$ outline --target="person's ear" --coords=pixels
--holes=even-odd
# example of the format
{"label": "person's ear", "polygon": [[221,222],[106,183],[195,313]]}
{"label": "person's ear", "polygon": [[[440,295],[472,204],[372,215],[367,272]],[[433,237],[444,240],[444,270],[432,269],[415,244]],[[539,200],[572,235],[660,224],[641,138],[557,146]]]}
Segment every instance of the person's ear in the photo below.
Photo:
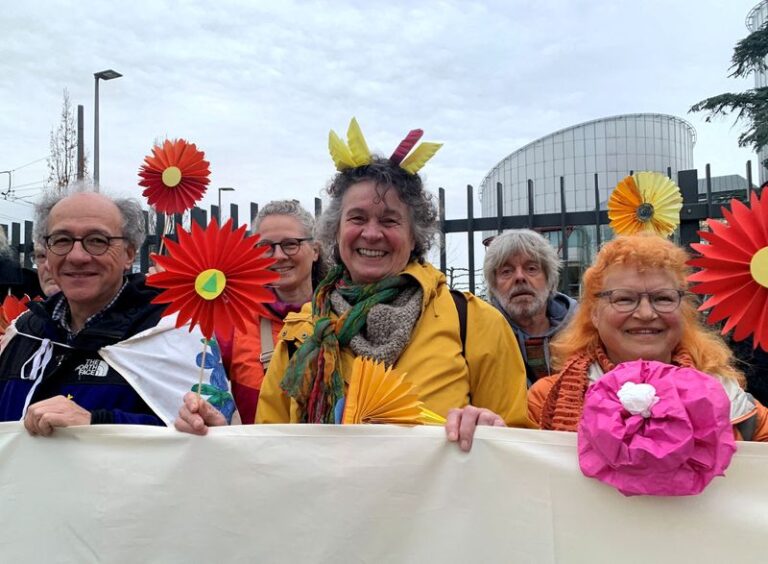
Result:
{"label": "person's ear", "polygon": [[125,248],[126,255],[124,263],[124,271],[130,271],[135,260],[136,254],[136,247],[132,244],[128,244]]}
{"label": "person's ear", "polygon": [[599,319],[598,304],[594,304],[591,313],[591,320],[593,325],[597,330]]}
{"label": "person's ear", "polygon": [[313,262],[316,262],[320,257],[320,243],[316,242],[312,242],[311,245],[312,245],[313,255]]}

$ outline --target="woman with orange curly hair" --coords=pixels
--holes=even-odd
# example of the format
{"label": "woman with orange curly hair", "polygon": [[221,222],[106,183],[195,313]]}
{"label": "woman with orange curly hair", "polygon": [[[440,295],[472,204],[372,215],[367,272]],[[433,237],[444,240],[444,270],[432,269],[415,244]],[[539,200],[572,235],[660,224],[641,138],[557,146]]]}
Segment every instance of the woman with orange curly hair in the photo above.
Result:
{"label": "woman with orange curly hair", "polygon": [[576,431],[581,414],[586,389],[604,374],[622,362],[641,359],[694,368],[711,375],[721,382],[731,402],[731,418],[737,438],[768,442],[768,411],[742,389],[743,375],[733,367],[733,355],[721,338],[704,327],[699,318],[695,303],[686,292],[690,270],[686,263],[689,258],[685,251],[673,243],[655,235],[622,236],[605,244],[597,255],[594,263],[584,274],[579,308],[567,328],[562,331],[551,345],[553,361],[560,371],[557,375],[539,379],[528,392],[529,417],[543,429]]}

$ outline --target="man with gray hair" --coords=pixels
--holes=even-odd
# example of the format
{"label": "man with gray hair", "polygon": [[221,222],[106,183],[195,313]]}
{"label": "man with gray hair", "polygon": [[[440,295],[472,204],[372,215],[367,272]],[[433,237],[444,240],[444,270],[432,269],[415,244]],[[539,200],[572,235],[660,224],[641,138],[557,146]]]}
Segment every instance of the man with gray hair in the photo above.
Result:
{"label": "man with gray hair", "polygon": [[144,222],[139,203],[132,199],[113,199],[96,192],[76,192],[69,195],[48,195],[36,208],[37,238],[45,244],[48,269],[62,291],[41,303],[31,303],[28,310],[16,320],[3,341],[0,356],[0,421],[23,420],[26,428],[32,435],[49,435],[58,427],[103,423],[163,425],[162,421],[123,376],[101,358],[98,351],[157,325],[165,306],[151,304],[158,291],[145,285],[143,274],[128,274],[144,238]]}
{"label": "man with gray hair", "polygon": [[545,237],[534,231],[525,229],[507,231],[495,237],[488,247],[484,261],[484,272],[492,303],[504,316],[511,326],[517,338],[523,358],[527,366],[529,386],[540,377],[553,374],[548,343],[556,333],[563,328],[575,311],[576,301],[564,294],[557,291],[561,263],[556,252]]}

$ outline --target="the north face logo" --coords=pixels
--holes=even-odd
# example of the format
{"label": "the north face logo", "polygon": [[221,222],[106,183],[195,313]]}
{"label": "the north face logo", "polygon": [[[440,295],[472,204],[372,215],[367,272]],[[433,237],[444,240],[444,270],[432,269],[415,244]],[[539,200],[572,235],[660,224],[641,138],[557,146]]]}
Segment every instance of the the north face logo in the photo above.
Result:
{"label": "the north face logo", "polygon": [[89,376],[104,377],[107,375],[109,367],[105,361],[98,359],[89,359],[82,364],[75,368],[75,372],[80,376]]}

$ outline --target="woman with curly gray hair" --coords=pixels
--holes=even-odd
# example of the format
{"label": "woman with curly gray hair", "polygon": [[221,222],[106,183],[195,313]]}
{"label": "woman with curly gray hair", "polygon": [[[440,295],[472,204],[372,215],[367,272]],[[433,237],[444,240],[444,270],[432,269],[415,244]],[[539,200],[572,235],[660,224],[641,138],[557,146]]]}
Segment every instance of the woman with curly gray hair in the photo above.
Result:
{"label": "woman with curly gray hair", "polygon": [[[338,172],[328,189],[331,200],[317,227],[318,237],[333,261],[329,272],[301,313],[286,316],[286,322],[263,385],[256,418],[260,423],[340,423],[354,358],[371,358],[406,374],[428,409],[447,419],[446,429],[449,440],[459,441],[462,449],[469,450],[476,424],[527,426],[523,362],[511,330],[494,308],[471,295],[452,296],[444,275],[424,260],[436,230],[436,210],[431,196],[425,190],[417,172],[440,146],[424,142],[406,158],[422,133],[413,130],[389,159],[371,155],[354,119],[345,144],[331,131],[330,147]],[[466,309],[466,338],[463,342],[458,299]]]}

